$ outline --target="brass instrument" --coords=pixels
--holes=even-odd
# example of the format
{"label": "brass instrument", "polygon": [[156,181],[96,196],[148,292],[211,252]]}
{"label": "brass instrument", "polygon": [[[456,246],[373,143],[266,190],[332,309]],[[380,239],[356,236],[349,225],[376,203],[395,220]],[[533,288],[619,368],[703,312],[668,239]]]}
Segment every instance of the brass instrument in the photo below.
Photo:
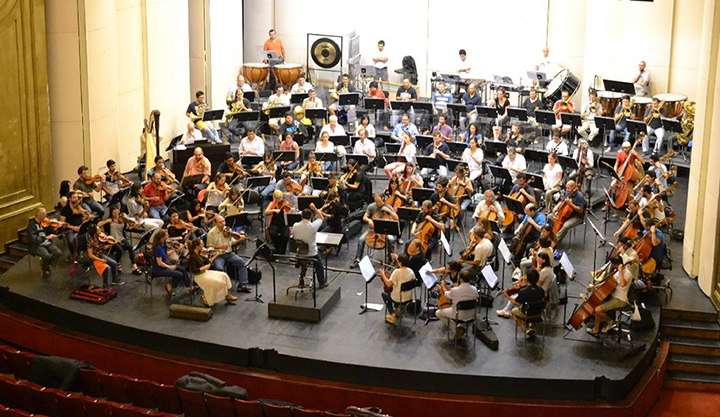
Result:
{"label": "brass instrument", "polygon": [[305,117],[305,110],[306,104],[304,101],[302,105],[295,106],[294,110],[294,115],[297,120],[300,120],[301,123],[307,126],[311,126],[312,122],[309,118]]}
{"label": "brass instrument", "polygon": [[202,103],[195,108],[196,113],[195,117],[191,117],[191,121],[196,122],[202,120],[205,110],[207,110],[208,106],[203,100],[203,103]]}
{"label": "brass instrument", "polygon": [[686,101],[684,104],[684,111],[682,115],[681,122],[682,133],[677,133],[677,141],[679,145],[684,146],[688,144],[690,140],[692,140],[694,128],[695,102],[691,101]]}
{"label": "brass instrument", "polygon": [[568,110],[569,106],[568,102],[564,100],[563,99],[561,106],[560,105],[561,110]]}
{"label": "brass instrument", "polygon": [[623,105],[621,114],[624,116],[622,117],[631,118],[632,114],[632,108],[630,107],[624,107]]}
{"label": "brass instrument", "polygon": [[229,106],[229,111],[226,113],[229,119],[232,116],[241,112],[247,111],[251,110],[246,107],[245,106],[243,100],[239,100],[232,102]]}
{"label": "brass instrument", "polygon": [[333,101],[338,101],[339,99],[339,94],[343,93],[347,93],[348,91],[347,87],[344,86],[339,89],[337,89],[331,92],[330,96]]}
{"label": "brass instrument", "polygon": [[589,112],[594,114],[597,113],[597,105],[596,107],[595,103],[592,103],[589,108]]}
{"label": "brass instrument", "polygon": [[282,105],[282,102],[279,97],[275,96],[275,98],[264,103],[262,107],[263,112],[265,115],[269,115],[270,111],[271,108],[278,107]]}

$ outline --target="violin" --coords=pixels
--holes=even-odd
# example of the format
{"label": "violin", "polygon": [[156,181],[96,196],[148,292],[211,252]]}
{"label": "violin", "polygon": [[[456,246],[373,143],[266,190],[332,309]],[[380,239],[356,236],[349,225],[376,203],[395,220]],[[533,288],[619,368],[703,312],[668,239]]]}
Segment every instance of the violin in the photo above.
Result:
{"label": "violin", "polygon": [[223,232],[226,237],[231,237],[236,240],[240,240],[244,239],[245,236],[242,234],[233,230],[226,226],[226,227],[223,228]]}
{"label": "violin", "polygon": [[95,183],[101,182],[103,181],[103,177],[100,175],[95,175],[95,176],[85,179],[84,182],[87,185],[92,185]]}
{"label": "violin", "polygon": [[115,237],[114,239],[114,237],[101,232],[98,237],[99,241],[105,244],[112,245],[118,244],[119,243]]}
{"label": "violin", "polygon": [[286,184],[286,191],[292,193],[297,196],[301,194],[303,190],[303,186],[302,186],[294,181],[292,181],[288,184]]}
{"label": "violin", "polygon": [[46,217],[46,218],[42,220],[41,225],[43,228],[47,228],[51,227],[55,230],[57,230],[62,227],[64,227],[68,224],[59,220]]}
{"label": "violin", "polygon": [[356,166],[353,166],[348,170],[349,171],[341,176],[339,181],[342,183],[348,184],[347,183],[347,182],[355,173],[357,171]]}
{"label": "violin", "polygon": [[475,228],[471,229],[470,237],[471,241],[469,246],[462,252],[460,256],[460,260],[469,260],[474,255],[474,251],[476,247],[480,242],[480,236],[475,233]]}
{"label": "violin", "polygon": [[235,162],[234,162],[228,166],[231,172],[242,176],[246,176],[247,174],[244,168]]}

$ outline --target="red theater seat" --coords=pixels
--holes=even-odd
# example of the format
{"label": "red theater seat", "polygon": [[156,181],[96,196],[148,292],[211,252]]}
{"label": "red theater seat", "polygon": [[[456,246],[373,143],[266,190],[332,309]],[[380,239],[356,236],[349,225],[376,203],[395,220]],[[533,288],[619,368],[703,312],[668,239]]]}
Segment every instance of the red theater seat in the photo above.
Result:
{"label": "red theater seat", "polygon": [[130,405],[125,405],[112,402],[110,404],[111,412],[113,417],[139,417],[136,408]]}
{"label": "red theater seat", "polygon": [[39,389],[43,388],[35,384],[24,381],[20,381],[10,385],[9,384],[10,391],[5,405],[8,407],[31,411],[31,413],[33,409],[32,388]]}
{"label": "red theater seat", "polygon": [[248,401],[239,399],[235,398],[237,399],[233,399],[233,406],[235,410],[236,415],[240,417],[263,417],[263,411],[262,406],[259,402],[255,401]]}
{"label": "red theater seat", "polygon": [[80,369],[80,375],[82,390],[84,394],[93,397],[98,398],[102,398],[105,396],[98,378],[98,374],[97,370],[91,369]]}
{"label": "red theater seat", "polygon": [[323,416],[323,412],[319,410],[307,409],[295,408],[293,411],[294,416],[297,417],[321,417]]}
{"label": "red theater seat", "polygon": [[43,389],[32,389],[32,397],[34,404],[34,412],[36,413],[45,415],[51,417],[63,417],[56,397],[59,395],[67,395],[64,391],[51,388],[45,388]]}
{"label": "red theater seat", "polygon": [[61,395],[57,395],[56,398],[62,417],[86,417],[87,415],[84,408],[83,399],[83,395],[73,394],[69,394]]}
{"label": "red theater seat", "polygon": [[108,400],[123,404],[130,404],[131,402],[124,384],[123,378],[119,375],[117,375],[98,370],[97,373],[98,379],[103,391],[104,395]]}
{"label": "red theater seat", "polygon": [[164,412],[174,414],[181,414],[183,411],[176,391],[174,386],[151,382],[151,386],[153,397],[157,405],[158,410]]}
{"label": "red theater seat", "polygon": [[0,346],[0,351],[2,351],[6,359],[10,371],[15,375],[16,379],[28,379],[29,375],[29,361],[33,354],[19,351],[16,349],[6,346]]}
{"label": "red theater seat", "polygon": [[205,397],[206,403],[208,410],[210,416],[215,417],[235,417],[235,411],[233,407],[232,399],[228,397],[223,397],[215,396],[210,394],[206,394]]}
{"label": "red theater seat", "polygon": [[205,404],[204,393],[199,391],[194,391],[183,389],[178,389],[177,391],[183,411],[186,417],[209,417],[206,405]]}
{"label": "red theater seat", "polygon": [[128,395],[132,404],[138,407],[152,409],[157,407],[151,391],[150,381],[133,378],[126,376],[121,376]]}
{"label": "red theater seat", "polygon": [[112,417],[110,406],[110,402],[100,399],[95,399],[84,395],[83,399],[83,403],[86,413],[88,417]]}
{"label": "red theater seat", "polygon": [[261,403],[263,411],[265,417],[293,417],[293,409],[287,406],[274,405],[265,403]]}

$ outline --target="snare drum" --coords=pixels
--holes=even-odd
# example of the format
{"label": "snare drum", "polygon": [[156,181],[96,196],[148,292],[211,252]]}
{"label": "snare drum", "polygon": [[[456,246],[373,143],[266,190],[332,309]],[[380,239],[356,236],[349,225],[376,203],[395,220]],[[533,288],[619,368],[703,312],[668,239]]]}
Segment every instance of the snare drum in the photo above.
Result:
{"label": "snare drum", "polygon": [[297,64],[285,63],[287,64],[279,64],[273,67],[273,71],[278,82],[280,84],[284,85],[288,88],[292,87],[296,82],[299,76],[302,72],[302,66]]}
{"label": "snare drum", "polygon": [[602,116],[607,117],[614,117],[614,112],[618,105],[621,103],[623,94],[609,91],[600,91],[598,93],[599,101],[602,106]]}
{"label": "snare drum", "polygon": [[269,65],[262,63],[248,63],[243,65],[243,74],[248,83],[253,84],[259,84],[264,82],[269,74]]}
{"label": "snare drum", "polygon": [[633,103],[632,107],[633,119],[636,120],[643,120],[645,115],[646,109],[652,104],[652,99],[648,97],[636,96],[631,98],[631,102]]}
{"label": "snare drum", "polygon": [[669,93],[665,94],[658,94],[653,96],[663,103],[661,107],[665,112],[667,118],[676,118],[682,114],[684,102],[687,100],[687,96],[680,94],[672,94]]}
{"label": "snare drum", "polygon": [[580,80],[569,71],[564,69],[551,81],[547,88],[545,98],[552,101],[554,103],[561,99],[561,94],[563,90],[567,90],[570,93],[569,98],[570,100],[578,90],[580,86]]}

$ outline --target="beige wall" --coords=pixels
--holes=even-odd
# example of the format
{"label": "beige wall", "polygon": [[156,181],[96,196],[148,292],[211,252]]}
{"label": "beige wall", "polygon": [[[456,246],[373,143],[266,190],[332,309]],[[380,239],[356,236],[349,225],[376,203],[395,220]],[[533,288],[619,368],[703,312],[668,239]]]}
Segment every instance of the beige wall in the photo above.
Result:
{"label": "beige wall", "polygon": [[211,102],[208,103],[215,109],[226,108],[225,99],[229,87],[235,83],[237,75],[241,72],[243,61],[243,31],[242,2],[235,0],[211,0],[209,10],[210,56]]}
{"label": "beige wall", "polygon": [[675,0],[672,34],[672,44],[670,60],[670,70],[668,84],[668,92],[685,94],[694,100],[697,95],[698,66],[700,59],[700,52],[699,43],[703,22],[703,0]]}

